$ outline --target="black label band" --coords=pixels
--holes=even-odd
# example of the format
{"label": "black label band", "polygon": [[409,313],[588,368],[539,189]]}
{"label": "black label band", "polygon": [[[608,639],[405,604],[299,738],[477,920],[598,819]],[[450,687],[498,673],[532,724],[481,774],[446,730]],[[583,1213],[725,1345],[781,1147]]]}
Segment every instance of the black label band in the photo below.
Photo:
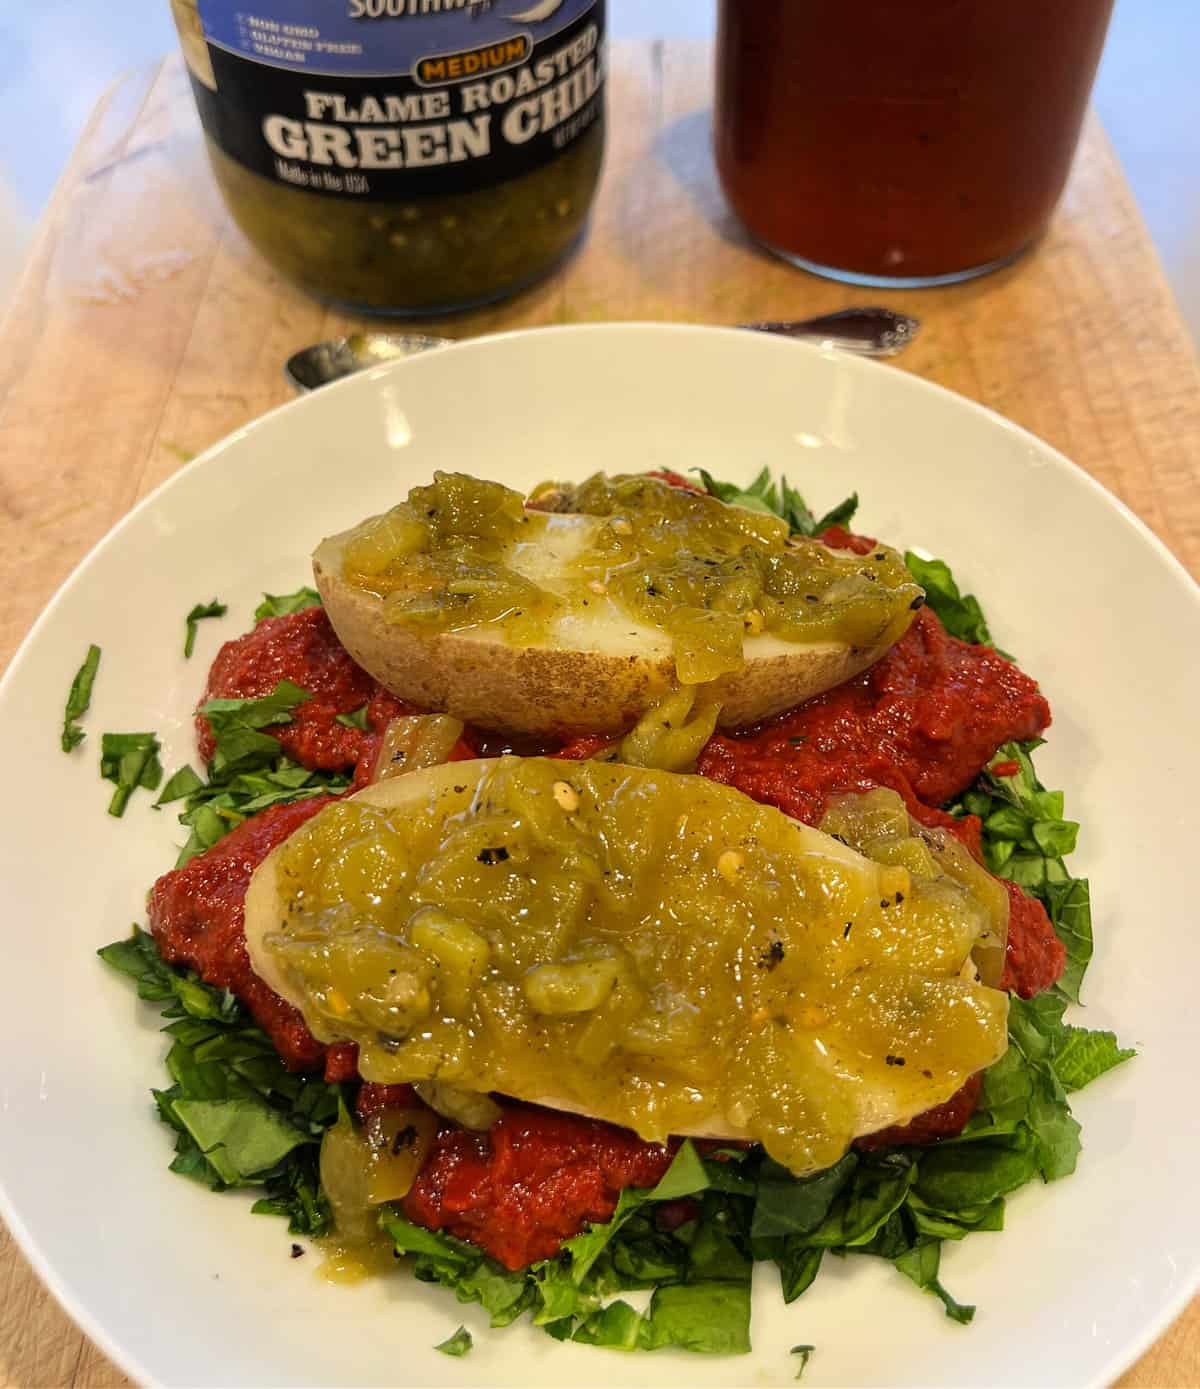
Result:
{"label": "black label band", "polygon": [[250,170],[271,180],[333,197],[389,201],[478,190],[516,178],[553,160],[592,127],[602,113],[604,75],[603,0],[572,24],[536,45],[527,33],[457,53],[431,53],[415,62],[412,73],[394,77],[321,74],[268,65],[211,43],[207,46],[216,90],[192,73],[192,84],[204,129],[225,153]]}

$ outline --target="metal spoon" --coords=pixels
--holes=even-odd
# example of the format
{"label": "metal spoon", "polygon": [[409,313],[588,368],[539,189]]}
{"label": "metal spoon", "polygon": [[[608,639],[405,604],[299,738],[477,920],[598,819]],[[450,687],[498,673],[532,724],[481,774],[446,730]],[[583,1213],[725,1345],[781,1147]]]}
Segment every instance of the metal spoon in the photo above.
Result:
{"label": "metal spoon", "polygon": [[[798,321],[769,321],[739,325],[744,329],[800,339],[864,356],[885,357],[896,355],[911,343],[920,328],[919,320],[884,308],[871,306],[844,310]],[[368,332],[318,343],[298,351],[288,359],[283,370],[287,381],[300,393],[374,366],[418,353],[453,345],[454,340],[438,336]]]}

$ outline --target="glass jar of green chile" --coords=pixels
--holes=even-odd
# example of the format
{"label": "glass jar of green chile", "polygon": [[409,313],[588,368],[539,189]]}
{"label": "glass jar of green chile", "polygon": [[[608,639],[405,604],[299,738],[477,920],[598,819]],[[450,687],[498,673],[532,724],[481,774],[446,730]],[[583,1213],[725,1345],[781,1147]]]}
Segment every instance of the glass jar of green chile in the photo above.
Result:
{"label": "glass jar of green chile", "polygon": [[318,298],[360,311],[418,316],[471,307],[513,294],[552,271],[582,236],[601,168],[604,138],[604,0],[249,0],[176,0],[171,0],[216,179],[235,222],[272,265]]}

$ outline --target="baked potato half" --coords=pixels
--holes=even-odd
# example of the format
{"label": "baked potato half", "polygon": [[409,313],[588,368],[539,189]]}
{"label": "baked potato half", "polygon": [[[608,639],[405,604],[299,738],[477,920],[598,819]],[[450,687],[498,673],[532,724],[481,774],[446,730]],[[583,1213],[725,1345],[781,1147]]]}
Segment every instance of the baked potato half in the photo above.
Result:
{"label": "baked potato half", "polygon": [[[383,599],[346,581],[341,559],[348,532],[325,540],[312,557],[315,582],[337,636],[358,663],[392,693],[423,708],[446,713],[478,727],[523,735],[621,734],[678,684],[671,640],[664,633],[623,615],[613,603],[597,598],[588,619],[563,623],[548,644],[517,646],[485,627],[455,632],[426,632],[390,620]],[[718,726],[736,729],[765,720],[837,685],[869,667],[893,645],[893,640],[862,647],[836,642],[793,643],[765,634],[745,637],[745,666],[705,684],[705,695],[721,705]]]}
{"label": "baked potato half", "polygon": [[542,488],[530,503],[503,485],[440,472],[392,510],[322,542],[312,559],[316,583],[340,639],[359,664],[399,697],[486,728],[525,735],[620,734],[676,685],[701,686],[704,701],[720,705],[719,726],[732,729],[765,720],[850,678],[873,663],[902,635],[924,598],[896,551],[876,545],[868,555],[835,551],[808,537],[792,536],[785,521],[639,475],[611,478],[599,474],[575,487]]}

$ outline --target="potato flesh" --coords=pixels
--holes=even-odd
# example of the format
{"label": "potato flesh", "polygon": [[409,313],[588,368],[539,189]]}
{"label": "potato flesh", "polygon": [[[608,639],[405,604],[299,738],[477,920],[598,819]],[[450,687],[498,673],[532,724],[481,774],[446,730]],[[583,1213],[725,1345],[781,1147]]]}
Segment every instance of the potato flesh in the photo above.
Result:
{"label": "potato flesh", "polygon": [[726,787],[699,778],[608,764],[507,758],[438,768],[384,783],[322,812],[277,850],[257,873],[247,900],[247,936],[256,970],[299,1008],[319,1039],[357,1041],[363,1077],[385,1083],[436,1079],[464,1090],[492,1091],[590,1113],[657,1140],[680,1131],[755,1139],[795,1172],[811,1171],[835,1161],[853,1138],[938,1104],[1005,1050],[1007,998],[963,969],[979,941],[1003,940],[1004,925],[968,884],[945,872],[926,880],[895,864],[883,865]]}
{"label": "potato flesh", "polygon": [[436,473],[433,485],[414,489],[407,501],[340,537],[342,580],[382,601],[389,621],[421,632],[500,632],[513,644],[578,644],[579,632],[617,631],[640,642],[645,653],[671,653],[680,683],[704,683],[744,668],[747,639],[765,634],[782,644],[837,643],[858,647],[886,646],[903,634],[922,595],[896,552],[879,546],[868,557],[833,551],[814,541],[789,536],[784,522],[644,477],[595,478],[555,494],[569,515],[523,510],[519,493],[458,474]]}

